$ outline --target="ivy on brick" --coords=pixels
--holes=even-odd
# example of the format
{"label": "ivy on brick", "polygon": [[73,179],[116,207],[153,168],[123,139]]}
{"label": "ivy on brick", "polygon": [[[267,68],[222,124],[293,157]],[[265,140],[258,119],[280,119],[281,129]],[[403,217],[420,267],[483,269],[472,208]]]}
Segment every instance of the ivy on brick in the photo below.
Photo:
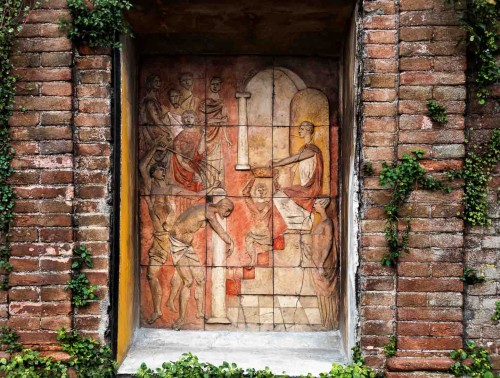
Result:
{"label": "ivy on brick", "polygon": [[472,146],[465,159],[463,168],[458,170],[450,170],[448,174],[451,181],[458,178],[464,180],[464,210],[463,217],[466,222],[473,226],[485,226],[491,224],[491,220],[488,216],[488,209],[489,205],[488,196],[488,185],[491,181],[494,170],[500,161],[500,129],[494,129],[491,140],[480,145]]}
{"label": "ivy on brick", "polygon": [[494,321],[500,321],[500,301],[496,301],[495,304],[495,311],[491,318]]}
{"label": "ivy on brick", "polygon": [[428,100],[427,107],[428,111],[427,115],[435,122],[442,126],[446,124],[448,122],[447,111],[446,107],[440,104],[433,100],[429,101]]}
{"label": "ivy on brick", "polygon": [[471,377],[494,378],[492,362],[488,351],[471,341],[466,341],[466,345],[465,348],[452,351],[450,355],[455,362],[450,369],[451,373],[458,377]]}
{"label": "ivy on brick", "polygon": [[[470,50],[469,58],[470,65],[475,75],[475,83],[477,87],[476,95],[479,104],[485,104],[489,94],[488,87],[496,82],[500,79],[500,66],[496,57],[500,50],[500,36],[498,32],[499,28],[500,10],[500,1],[494,0],[457,0],[458,3],[466,2],[466,7],[463,16],[460,20],[463,28],[467,33],[467,37],[466,42]],[[449,4],[453,0],[444,0]]]}
{"label": "ivy on brick", "polygon": [[[388,203],[384,206],[384,211],[386,216],[385,237],[389,247],[389,253],[385,255],[381,261],[382,265],[392,267],[397,265],[398,259],[404,252],[408,252],[408,246],[409,234],[411,230],[410,218],[401,219],[399,212],[402,205],[408,198],[413,190],[418,188],[432,191],[441,190],[448,193],[451,189],[427,174],[426,170],[418,164],[423,157],[424,152],[421,150],[413,150],[412,155],[404,154],[400,163],[394,163],[390,165],[386,162],[383,162],[383,168],[379,176],[381,186],[391,189],[391,198]],[[404,231],[399,231],[400,222],[404,223]]]}
{"label": "ivy on brick", "polygon": [[392,336],[388,344],[384,346],[384,355],[388,358],[392,357],[396,355],[397,343],[397,338],[394,336]]}
{"label": "ivy on brick", "polygon": [[13,66],[10,60],[16,35],[22,28],[22,23],[31,8],[38,4],[22,0],[3,0],[0,9],[0,120],[0,269],[3,273],[0,283],[0,289],[8,290],[8,275],[12,269],[9,259],[10,255],[9,228],[13,219],[14,197],[13,189],[9,182],[9,178],[13,172],[11,165],[14,155],[14,151],[10,144],[9,127],[8,121],[14,109],[14,100],[17,77],[13,73]]}
{"label": "ivy on brick", "polygon": [[73,258],[71,267],[72,271],[71,275],[71,279],[67,282],[66,289],[71,290],[72,296],[72,304],[76,307],[84,307],[92,300],[96,299],[95,291],[98,287],[95,285],[90,285],[90,282],[87,276],[82,270],[85,266],[89,268],[93,268],[93,259],[91,251],[85,245],[80,245],[73,248]]}
{"label": "ivy on brick", "polygon": [[486,280],[485,279],[484,275],[480,275],[475,269],[467,267],[464,267],[463,275],[461,276],[461,280],[468,285],[473,285],[484,282]]}
{"label": "ivy on brick", "polygon": [[[0,329],[0,345],[2,350],[11,354],[9,358],[0,358],[0,373],[4,373],[7,378],[67,378],[71,377],[82,378],[112,378],[116,376],[117,363],[113,360],[110,346],[88,337],[83,337],[76,331],[67,331],[63,328],[57,331],[57,340],[61,342],[61,349],[70,355],[69,360],[59,361],[49,357],[42,357],[39,352],[28,349],[22,349],[21,344],[17,341],[19,337],[16,332],[7,327]],[[75,373],[70,373],[71,368]]]}
{"label": "ivy on brick", "polygon": [[67,4],[71,15],[71,20],[60,20],[60,28],[68,31],[67,37],[77,45],[88,44],[90,48],[109,47],[120,48],[120,43],[115,40],[116,36],[120,34],[132,35],[130,26],[123,16],[123,12],[130,9],[132,5],[128,0],[67,0]]}

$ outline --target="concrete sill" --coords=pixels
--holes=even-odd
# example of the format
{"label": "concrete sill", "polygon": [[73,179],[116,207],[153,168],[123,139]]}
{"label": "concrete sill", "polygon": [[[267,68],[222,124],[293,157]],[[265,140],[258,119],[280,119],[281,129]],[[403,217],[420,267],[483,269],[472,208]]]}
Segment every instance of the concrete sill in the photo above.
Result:
{"label": "concrete sill", "polygon": [[310,373],[317,377],[320,372],[329,372],[332,363],[346,363],[346,358],[342,343],[342,339],[339,331],[319,332],[258,332],[236,331],[177,331],[141,328],[136,331],[133,343],[124,361],[119,368],[118,375],[122,377],[130,376],[136,373],[141,363],[146,363],[150,368],[155,369],[161,366],[163,362],[178,360],[183,353],[191,352],[199,357],[200,361],[219,365],[224,361],[233,362],[243,369],[251,368],[262,369],[269,367],[274,374],[281,374],[285,372],[291,376],[298,376]]}

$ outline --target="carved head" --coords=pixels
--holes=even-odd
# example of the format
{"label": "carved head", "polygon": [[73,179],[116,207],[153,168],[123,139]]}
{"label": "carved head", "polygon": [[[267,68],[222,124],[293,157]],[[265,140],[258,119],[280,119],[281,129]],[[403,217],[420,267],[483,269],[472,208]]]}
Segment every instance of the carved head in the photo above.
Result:
{"label": "carved head", "polygon": [[314,124],[310,123],[312,122],[305,121],[301,123],[299,127],[299,135],[300,137],[304,137],[307,135],[308,135],[312,136],[314,132]]}
{"label": "carved head", "polygon": [[330,198],[328,197],[318,197],[320,198],[316,198],[314,202],[314,209],[318,212],[327,208],[330,202]]}
{"label": "carved head", "polygon": [[260,183],[256,185],[255,190],[256,196],[259,198],[263,198],[267,193],[267,187],[264,183]]}
{"label": "carved head", "polygon": [[232,201],[226,198],[221,199],[216,205],[218,212],[219,216],[223,218],[225,218],[229,217],[232,212],[234,208],[234,205]]}
{"label": "carved head", "polygon": [[193,74],[188,72],[181,74],[179,80],[181,86],[187,90],[191,90],[193,86]]}
{"label": "carved head", "polygon": [[196,112],[192,110],[187,110],[182,113],[182,124],[185,126],[190,127],[194,126],[196,118]]}
{"label": "carved head", "polygon": [[166,168],[164,164],[160,162],[156,163],[155,163],[150,167],[149,172],[150,176],[155,179],[160,180],[164,180],[166,175]]}
{"label": "carved head", "polygon": [[219,93],[221,89],[222,85],[222,79],[219,77],[213,77],[211,80],[210,84],[210,88],[211,92],[215,93]]}
{"label": "carved head", "polygon": [[146,84],[145,82],[146,88],[146,89],[149,93],[152,90],[159,90],[161,86],[161,80],[159,76],[155,75],[151,75],[146,78]]}
{"label": "carved head", "polygon": [[179,106],[180,94],[178,90],[173,88],[169,90],[168,93],[169,100],[174,107],[178,107]]}

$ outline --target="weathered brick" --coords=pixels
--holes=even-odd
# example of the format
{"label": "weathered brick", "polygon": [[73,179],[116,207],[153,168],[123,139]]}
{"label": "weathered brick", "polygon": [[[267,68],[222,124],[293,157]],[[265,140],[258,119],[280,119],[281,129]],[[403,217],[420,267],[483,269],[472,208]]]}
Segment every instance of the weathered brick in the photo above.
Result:
{"label": "weathered brick", "polygon": [[[58,52],[71,51],[71,42],[66,38],[18,38],[18,49],[25,52]],[[43,62],[43,56],[42,59],[42,65],[44,65]]]}
{"label": "weathered brick", "polygon": [[364,43],[371,44],[396,44],[396,30],[384,30],[378,31],[370,30],[365,33],[363,39]]}
{"label": "weathered brick", "polygon": [[72,59],[72,54],[69,52],[42,52],[41,55],[41,65],[45,67],[70,67]]}
{"label": "weathered brick", "polygon": [[29,110],[35,110],[39,111],[44,110],[71,110],[72,103],[70,97],[58,97],[54,96],[46,97],[20,96],[16,96],[15,101],[15,109],[18,110],[22,109]]}
{"label": "weathered brick", "polygon": [[462,346],[462,341],[461,337],[445,337],[447,338],[431,337],[427,338],[421,337],[398,337],[398,348],[402,349],[427,350],[451,350],[463,347]]}
{"label": "weathered brick", "polygon": [[390,59],[395,57],[396,50],[394,46],[390,45],[367,45],[366,48],[366,54],[368,58],[379,59]]}
{"label": "weathered brick", "polygon": [[431,40],[433,35],[433,31],[431,27],[406,27],[399,29],[399,36],[400,40],[408,42],[427,40]]}
{"label": "weathered brick", "polygon": [[71,83],[58,83],[50,82],[48,83],[43,83],[42,86],[41,90],[41,94],[47,96],[68,96],[72,95],[73,88]]}
{"label": "weathered brick", "polygon": [[73,142],[69,140],[57,140],[55,141],[44,141],[40,142],[40,150],[41,154],[47,155],[58,154],[71,153],[73,148]]}
{"label": "weathered brick", "polygon": [[370,16],[364,19],[363,24],[364,29],[394,29],[396,25],[396,17],[393,15],[373,15],[375,16]]}

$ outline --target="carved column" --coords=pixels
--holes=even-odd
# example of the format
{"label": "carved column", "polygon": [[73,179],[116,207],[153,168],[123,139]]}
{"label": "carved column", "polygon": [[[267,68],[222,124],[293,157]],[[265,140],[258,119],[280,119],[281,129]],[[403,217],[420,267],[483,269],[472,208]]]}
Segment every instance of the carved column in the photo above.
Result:
{"label": "carved column", "polygon": [[250,170],[249,159],[248,137],[247,116],[247,99],[251,97],[251,93],[247,92],[237,92],[236,97],[238,100],[238,122],[239,126],[238,133],[237,159],[237,163],[235,167],[236,170]]}
{"label": "carved column", "polygon": [[[226,299],[226,253],[228,246],[219,236],[214,230],[211,233],[212,258],[211,277],[211,316],[207,321],[207,323],[214,324],[231,324],[230,320],[227,318],[225,297]],[[225,198],[225,192],[221,189],[214,190],[213,203],[216,203]],[[225,231],[227,228],[227,223],[226,218],[222,218],[217,214],[217,220]]]}

